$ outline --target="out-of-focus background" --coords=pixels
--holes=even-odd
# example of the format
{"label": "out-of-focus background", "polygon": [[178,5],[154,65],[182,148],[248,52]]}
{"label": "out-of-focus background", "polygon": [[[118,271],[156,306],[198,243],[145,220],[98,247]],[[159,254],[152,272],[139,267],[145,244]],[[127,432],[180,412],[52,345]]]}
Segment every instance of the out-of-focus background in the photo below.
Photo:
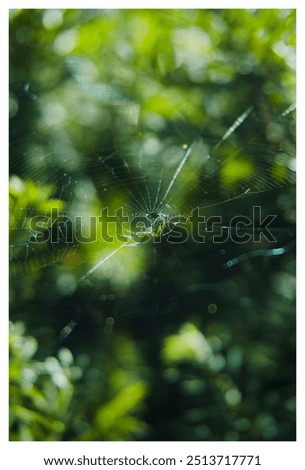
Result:
{"label": "out-of-focus background", "polygon": [[[10,10],[10,262],[10,440],[295,440],[295,321],[294,190],[295,10],[61,10]],[[234,215],[251,215],[254,204],[262,207],[263,217],[271,213],[277,216],[270,229],[277,241],[271,244],[264,237],[258,242],[213,244],[209,235],[204,245],[190,240],[182,244],[144,242],[121,248],[123,242],[108,243],[99,236],[89,243],[79,243],[67,218],[82,217],[82,236],[90,234],[90,216],[98,217],[102,208],[124,208],[128,214],[187,215],[192,208],[201,207],[205,216],[221,216],[225,226]],[[52,241],[39,239],[47,228],[57,235]],[[51,227],[50,217],[56,212],[61,218]],[[154,201],[160,201],[162,208],[153,211]],[[175,179],[176,170],[184,159],[185,163]],[[192,144],[192,153],[185,157]]]}

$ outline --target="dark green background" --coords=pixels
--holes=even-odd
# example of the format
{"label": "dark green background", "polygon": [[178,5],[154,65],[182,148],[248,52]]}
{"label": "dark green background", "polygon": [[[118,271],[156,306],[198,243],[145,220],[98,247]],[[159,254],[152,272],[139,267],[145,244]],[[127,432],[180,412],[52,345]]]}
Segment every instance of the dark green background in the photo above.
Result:
{"label": "dark green background", "polygon": [[[295,98],[295,10],[12,10],[10,17],[10,179],[11,231],[10,436],[12,440],[295,440],[295,335],[294,200],[293,185],[287,183],[294,154],[295,112],[284,114]],[[210,179],[199,170],[199,184],[193,181],[192,159],[182,172],[168,199],[179,215],[195,205],[203,206],[240,194],[247,183],[269,191],[206,209],[207,215],[223,215],[226,224],[234,214],[250,214],[253,204],[262,205],[264,214],[276,214],[277,248],[285,247],[283,256],[272,256],[267,242],[258,246],[267,256],[246,255],[229,270],[225,262],[258,249],[253,244],[216,246],[212,244],[172,246],[167,243],[154,247],[152,242],[124,249],[84,283],[78,284],[79,278],[114,248],[101,241],[86,246],[70,243],[38,245],[28,241],[30,219],[38,214],[50,215],[52,206],[65,214],[96,214],[107,205],[112,209],[129,204],[143,182],[137,163],[140,153],[148,171],[146,184],[154,192],[163,170],[165,182],[171,179],[177,166],[165,166],[171,157],[179,163],[183,154],[182,146],[200,140],[219,164]],[[112,155],[109,166],[117,170],[124,158],[132,166],[132,174],[119,185],[117,176],[111,176],[99,158]],[[252,105],[253,112],[222,146],[214,148],[233,122]],[[228,158],[237,152],[242,161],[253,161],[246,183]],[[59,331],[73,319],[77,325],[64,341],[60,341]]]}

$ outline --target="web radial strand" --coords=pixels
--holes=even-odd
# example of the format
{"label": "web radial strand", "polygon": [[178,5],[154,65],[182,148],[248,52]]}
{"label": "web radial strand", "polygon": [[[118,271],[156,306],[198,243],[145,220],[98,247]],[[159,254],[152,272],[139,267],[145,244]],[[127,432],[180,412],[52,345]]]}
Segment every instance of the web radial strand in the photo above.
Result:
{"label": "web radial strand", "polygon": [[111,158],[112,157],[110,156],[102,160],[103,163],[105,167],[116,179],[121,186],[125,188],[126,188],[127,193],[131,196],[133,202],[132,203],[135,209],[141,212],[142,208],[141,204],[138,200],[126,185],[121,179],[115,172],[113,168],[106,163],[107,159]]}
{"label": "web radial strand", "polygon": [[178,176],[182,170],[188,159],[191,153],[192,149],[192,145],[190,146],[189,146],[184,155],[173,176],[163,197],[161,201],[158,205],[156,210],[158,210],[162,206],[170,192]]}
{"label": "web radial strand", "polygon": [[86,281],[89,277],[92,274],[110,259],[113,257],[123,248],[129,245],[132,245],[129,243],[124,243],[110,253],[105,257],[103,258],[90,269],[79,279],[79,283],[82,283]]}
{"label": "web radial strand", "polygon": [[281,116],[284,117],[291,113],[292,112],[296,110],[296,104],[295,102],[291,104],[285,111],[281,113]]}
{"label": "web radial strand", "polygon": [[152,201],[150,192],[147,181],[146,173],[144,173],[144,181],[146,192],[146,193],[148,200],[148,204],[149,212],[152,212],[153,210]]}
{"label": "web radial strand", "polygon": [[215,145],[214,149],[216,149],[232,135],[236,130],[247,118],[252,112],[254,108],[253,106],[250,106],[246,111],[239,116],[225,133],[218,143]]}
{"label": "web radial strand", "polygon": [[150,191],[147,180],[147,175],[143,168],[143,152],[142,148],[139,152],[139,170],[142,172],[143,176],[143,180],[145,187],[145,191],[147,198],[148,202],[149,212],[153,212],[152,199]]}
{"label": "web radial strand", "polygon": [[[137,183],[135,179],[134,183],[136,190],[137,188],[137,193],[138,193],[142,201],[141,205],[143,205],[143,206],[148,213],[149,211],[149,206],[140,188],[139,188]],[[131,179],[131,181],[134,177],[130,169],[130,167],[126,160],[123,160],[124,164],[127,169]]]}
{"label": "web radial strand", "polygon": [[229,268],[234,266],[249,258],[262,257],[269,258],[267,257],[272,257],[281,256],[283,255],[294,248],[296,242],[292,242],[287,245],[282,247],[270,249],[262,249],[242,254],[226,262],[224,265],[225,268]]}
{"label": "web radial strand", "polygon": [[153,206],[152,211],[156,211],[158,206],[160,193],[161,188],[163,181],[164,171],[164,167],[162,167],[159,179],[157,185],[155,200]]}

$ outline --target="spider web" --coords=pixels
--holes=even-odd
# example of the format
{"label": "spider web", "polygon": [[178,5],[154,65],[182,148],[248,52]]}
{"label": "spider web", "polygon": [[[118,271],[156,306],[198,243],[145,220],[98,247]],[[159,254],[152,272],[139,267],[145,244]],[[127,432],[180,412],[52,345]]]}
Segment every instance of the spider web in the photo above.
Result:
{"label": "spider web", "polygon": [[[54,286],[48,287],[60,297],[72,295],[84,286],[108,292],[115,291],[124,299],[127,293],[130,304],[145,304],[146,287],[132,294],[130,290],[134,284],[161,286],[156,288],[158,300],[167,303],[167,314],[171,313],[179,290],[187,299],[199,293],[215,292],[224,286],[215,280],[220,267],[226,272],[257,259],[278,258],[294,248],[294,233],[289,218],[293,205],[293,195],[287,189],[295,183],[294,147],[292,141],[294,105],[290,105],[267,123],[251,105],[232,121],[221,136],[208,136],[198,130],[194,135],[183,120],[165,125],[159,135],[150,130],[139,134],[134,126],[129,126],[127,132],[113,139],[114,143],[103,148],[94,142],[86,156],[81,156],[81,147],[75,148],[68,142],[62,142],[63,148],[69,149],[66,155],[61,148],[58,156],[41,145],[41,140],[34,135],[24,137],[26,152],[25,159],[12,158],[11,175],[11,234],[10,255],[12,275],[28,277],[42,269],[53,270]],[[129,221],[137,216],[147,218],[146,225],[152,225],[155,218],[185,217],[187,221],[195,208],[206,217],[220,216],[225,228],[234,215],[247,214],[254,204],[262,205],[267,213],[278,214],[276,223],[271,229],[277,243],[270,244],[263,236],[260,243],[213,245],[211,232],[205,232],[205,244],[199,244],[191,240],[184,244],[166,244],[161,235],[156,244],[152,233],[144,239],[141,235],[135,238],[131,229],[124,232],[124,240],[106,241],[98,225],[92,239],[92,220],[98,220],[102,209],[107,208],[112,214],[120,208]],[[120,108],[119,119],[130,121],[138,111],[136,104],[124,103]],[[62,337],[67,337],[78,322],[74,318],[62,329]],[[16,156],[21,136],[13,137],[13,151]],[[206,258],[213,266],[212,272],[201,268]],[[106,300],[115,295],[107,293]],[[144,307],[137,307],[140,315]]]}

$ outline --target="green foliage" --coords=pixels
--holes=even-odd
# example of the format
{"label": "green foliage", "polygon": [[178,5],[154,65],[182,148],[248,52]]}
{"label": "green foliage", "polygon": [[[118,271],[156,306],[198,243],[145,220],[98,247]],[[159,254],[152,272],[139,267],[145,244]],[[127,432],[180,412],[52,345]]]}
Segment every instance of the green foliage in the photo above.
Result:
{"label": "green foliage", "polygon": [[182,325],[178,335],[171,335],[166,338],[163,350],[163,356],[165,363],[173,364],[178,363],[183,361],[199,363],[199,364],[208,362],[211,358],[212,353],[211,349],[204,336],[193,324],[189,323],[188,324]]}
{"label": "green foliage", "polygon": [[[169,417],[175,427],[175,437],[178,441],[185,436],[200,440],[275,440],[285,433],[287,424],[292,418],[295,408],[295,400],[285,398],[283,403],[279,402],[283,391],[279,383],[277,389],[270,390],[265,394],[262,402],[256,407],[257,396],[261,394],[264,387],[274,377],[279,377],[278,368],[282,360],[273,344],[269,342],[255,341],[249,333],[243,344],[240,337],[235,343],[233,331],[216,321],[206,328],[204,336],[195,324],[189,323],[182,325],[177,333],[167,336],[164,340],[162,353],[163,365],[163,378],[157,383],[165,397],[170,396],[170,400],[178,403],[182,400],[185,404],[183,420],[177,420],[174,414]],[[161,414],[157,414],[156,425],[162,441],[163,429],[166,425]],[[234,320],[230,327],[234,328]]]}
{"label": "green foliage", "polygon": [[[10,439],[27,441],[38,440],[64,440],[69,436],[76,440],[126,440],[144,437],[146,429],[145,423],[140,419],[140,414],[143,410],[143,401],[147,394],[147,383],[139,374],[141,367],[135,356],[137,352],[132,342],[122,338],[113,352],[115,358],[111,359],[111,354],[105,357],[106,364],[95,365],[88,371],[88,357],[84,355],[75,359],[68,348],[58,349],[57,357],[49,356],[42,361],[34,358],[38,345],[33,337],[25,335],[24,326],[19,323],[10,323]],[[92,413],[92,422],[87,423],[87,413]],[[109,382],[103,379],[103,375],[108,370]],[[124,350],[124,360],[119,359]]]}
{"label": "green foliage", "polygon": [[[88,215],[98,215],[105,206],[111,210],[134,202],[133,191],[143,179],[139,171],[139,154],[147,169],[147,182],[171,179],[187,147],[195,141],[192,157],[174,186],[173,206],[182,212],[192,204],[205,206],[205,216],[214,215],[213,196],[225,198],[248,179],[260,190],[267,174],[274,184],[280,183],[293,163],[295,122],[293,113],[284,113],[295,99],[295,10],[236,10],[75,10],[12,10],[10,17],[10,219],[12,254],[11,270],[10,391],[10,439],[15,440],[291,440],[295,439],[295,269],[293,252],[288,250],[281,256],[250,257],[230,270],[222,268],[225,260],[243,253],[243,247],[175,246],[142,244],[124,249],[105,263],[84,283],[79,282],[84,274],[121,245],[117,242],[110,246],[99,237],[89,244],[63,243],[29,243],[32,218],[37,215],[48,217],[45,227],[50,228],[52,209],[64,214],[82,216],[86,230],[89,226]],[[279,213],[278,233],[293,234],[294,198],[291,187],[264,195],[265,213]],[[123,167],[121,156],[135,171],[133,179],[120,184],[101,165],[104,156],[111,156],[117,168]],[[209,189],[199,187],[199,182],[210,183],[201,170],[202,157],[217,148],[218,173]],[[237,117],[251,107],[253,114],[226,142],[216,146]],[[77,325],[64,344],[59,344],[59,331],[73,319]],[[228,203],[220,207],[221,215],[234,214]],[[236,201],[236,212],[248,209],[247,202]],[[284,236],[278,246],[288,246]]]}
{"label": "green foliage", "polygon": [[69,406],[71,402],[73,391],[73,376],[78,375],[80,370],[73,368],[73,357],[68,349],[59,350],[58,357],[49,357],[42,361],[37,361],[33,357],[37,349],[37,341],[32,337],[24,336],[24,327],[19,323],[10,323],[10,440],[61,440],[66,428],[69,417]]}

